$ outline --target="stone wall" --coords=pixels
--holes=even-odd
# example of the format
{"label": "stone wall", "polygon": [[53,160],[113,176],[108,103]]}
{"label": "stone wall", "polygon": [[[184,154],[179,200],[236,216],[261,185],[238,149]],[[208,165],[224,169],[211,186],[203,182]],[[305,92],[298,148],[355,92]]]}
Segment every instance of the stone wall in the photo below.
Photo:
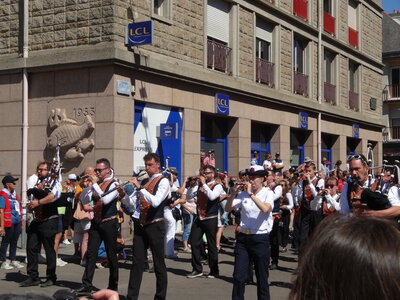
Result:
{"label": "stone wall", "polygon": [[360,4],[362,11],[362,31],[360,32],[361,36],[362,44],[362,52],[373,57],[374,59],[381,60],[382,54],[382,18],[377,15],[365,6]]}
{"label": "stone wall", "polygon": [[242,8],[240,8],[239,15],[239,70],[239,77],[245,78],[253,81],[254,67],[254,28],[253,24],[254,24],[253,16],[252,12]]}
{"label": "stone wall", "polygon": [[346,0],[339,0],[338,3],[338,15],[337,19],[338,25],[338,39],[343,42],[347,44],[348,42],[348,1]]}
{"label": "stone wall", "polygon": [[19,17],[18,13],[19,9],[19,0],[2,0],[0,4],[0,55],[5,54],[18,53],[19,33]]}
{"label": "stone wall", "polygon": [[284,10],[290,13],[292,13],[292,6],[293,0],[280,0],[279,3],[279,7]]}
{"label": "stone wall", "polygon": [[347,108],[349,107],[348,100],[349,102],[349,97],[348,92],[349,94],[348,79],[348,59],[342,55],[338,55],[339,69],[339,86],[338,84],[339,90],[339,105],[343,107]]}
{"label": "stone wall", "polygon": [[280,58],[280,62],[281,72],[279,75],[281,78],[281,89],[288,92],[292,92],[292,32],[288,29],[282,26],[281,25],[280,34],[280,44],[281,42],[280,51],[281,49]]}
{"label": "stone wall", "polygon": [[[382,95],[381,82],[381,78],[382,78],[380,74],[366,67],[362,67],[362,90],[360,94],[362,98],[362,112],[366,112],[370,115],[373,115],[377,117],[382,115],[382,103],[381,99]],[[370,98],[375,98],[377,101],[377,110],[370,110]]]}
{"label": "stone wall", "polygon": [[[311,43],[312,64],[312,69],[309,77],[312,78],[312,85],[310,91],[311,99],[316,100],[318,100],[318,43],[314,42]],[[323,95],[321,95],[321,96],[323,100]]]}

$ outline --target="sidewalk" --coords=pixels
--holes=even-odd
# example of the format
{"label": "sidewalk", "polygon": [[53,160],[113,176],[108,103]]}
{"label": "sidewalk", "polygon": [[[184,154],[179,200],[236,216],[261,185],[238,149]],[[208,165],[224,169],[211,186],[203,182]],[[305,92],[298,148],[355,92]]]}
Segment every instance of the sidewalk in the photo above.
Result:
{"label": "sidewalk", "polygon": [[[230,299],[232,290],[233,256],[233,245],[223,244],[224,252],[219,255],[220,277],[215,279],[199,278],[187,279],[185,275],[191,271],[190,253],[178,253],[179,258],[175,260],[166,259],[168,274],[168,299],[180,299],[184,297],[191,300],[216,299]],[[72,257],[74,249],[73,245],[66,245],[60,244],[60,257],[70,263],[66,266],[57,268],[58,286],[43,288],[38,287],[20,288],[17,284],[25,279],[26,268],[18,270],[0,270],[0,287],[1,293],[12,293],[23,294],[29,292],[44,292],[50,295],[60,289],[79,287],[84,268],[79,265],[79,259]],[[287,299],[291,286],[292,274],[297,266],[295,254],[294,256],[290,250],[281,256],[278,270],[270,271],[269,279],[271,298],[279,300]],[[122,300],[126,296],[131,264],[130,245],[127,249],[128,257],[126,261],[119,260],[119,290]],[[144,272],[139,300],[153,299],[155,290],[155,275]],[[108,282],[108,268],[96,270],[93,284],[100,289],[106,287]],[[256,285],[246,285],[246,299],[257,299]],[[223,236],[232,239],[234,227],[229,226]],[[41,277],[45,276],[45,265],[41,264],[39,270]],[[25,253],[19,249],[18,254],[20,260],[24,259]],[[204,266],[204,272],[208,273],[208,266]]]}

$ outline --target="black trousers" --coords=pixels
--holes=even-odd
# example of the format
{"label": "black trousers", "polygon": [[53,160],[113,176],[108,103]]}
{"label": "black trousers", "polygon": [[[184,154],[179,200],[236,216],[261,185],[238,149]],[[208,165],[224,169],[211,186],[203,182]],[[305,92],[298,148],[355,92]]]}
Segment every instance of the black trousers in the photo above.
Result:
{"label": "black trousers", "polygon": [[165,248],[164,244],[165,234],[165,225],[164,221],[161,221],[142,227],[139,222],[135,221],[134,226],[133,255],[133,262],[130,274],[127,299],[138,299],[145,263],[147,256],[147,249],[150,247],[152,254],[153,261],[156,278],[156,291],[154,299],[159,300],[166,299],[168,279],[167,278],[167,272],[165,262]]}
{"label": "black trousers", "polygon": [[39,222],[33,221],[27,228],[27,244],[26,248],[27,254],[27,273],[29,277],[33,280],[39,280],[38,263],[38,255],[40,252],[40,245],[42,244],[44,248],[46,256],[46,263],[47,267],[46,272],[46,279],[49,279],[55,282],[57,278],[56,275],[56,255],[54,247],[54,239],[57,232],[58,218],[54,218],[43,222]]}
{"label": "black trousers", "polygon": [[235,250],[235,261],[233,278],[234,282],[233,281],[232,300],[244,300],[245,284],[248,278],[248,270],[251,260],[253,260],[257,282],[257,300],[269,300],[270,298],[268,279],[269,273],[268,268],[270,257],[270,243],[268,234],[256,234],[246,235],[240,232],[237,236]]}
{"label": "black trousers", "polygon": [[216,218],[208,219],[201,221],[197,217],[192,225],[190,238],[192,243],[192,265],[193,271],[202,272],[201,255],[201,251],[202,237],[204,233],[207,239],[208,251],[208,258],[210,270],[210,274],[217,275],[219,274],[218,261],[218,250],[216,246],[216,235],[218,227],[218,219]]}
{"label": "black trousers", "polygon": [[290,211],[288,210],[283,210],[282,215],[282,217],[279,228],[279,239],[280,247],[281,245],[284,249],[287,246],[289,237],[289,233],[290,215]]}
{"label": "black trousers", "polygon": [[92,283],[98,256],[98,249],[103,239],[106,251],[109,265],[109,279],[108,288],[117,291],[118,289],[118,279],[119,275],[118,272],[117,249],[118,220],[115,217],[115,219],[101,223],[96,223],[93,219],[91,222],[91,226],[89,232],[87,255],[87,261],[84,273],[82,278],[82,282],[85,287],[92,287]]}
{"label": "black trousers", "polygon": [[279,225],[280,219],[274,219],[272,231],[271,231],[269,236],[271,249],[271,260],[273,264],[278,264],[279,256]]}

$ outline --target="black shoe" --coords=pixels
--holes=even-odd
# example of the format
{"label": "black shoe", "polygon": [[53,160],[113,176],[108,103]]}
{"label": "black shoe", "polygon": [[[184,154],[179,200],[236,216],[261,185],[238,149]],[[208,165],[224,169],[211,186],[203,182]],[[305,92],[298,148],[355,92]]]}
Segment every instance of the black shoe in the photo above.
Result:
{"label": "black shoe", "polygon": [[191,273],[187,275],[187,278],[194,278],[203,276],[203,273],[202,272],[195,271],[191,272]]}
{"label": "black shoe", "polygon": [[277,270],[278,269],[278,265],[276,263],[272,263],[269,268],[271,270]]}
{"label": "black shoe", "polygon": [[47,287],[55,285],[56,281],[54,281],[50,279],[46,279],[45,281],[40,284],[40,287]]}
{"label": "black shoe", "polygon": [[219,273],[210,273],[207,275],[208,276],[206,277],[211,279],[219,277]]}
{"label": "black shoe", "polygon": [[39,279],[38,280],[34,280],[30,278],[26,279],[25,281],[21,282],[19,286],[22,287],[39,286],[40,284],[41,283]]}
{"label": "black shoe", "polygon": [[92,294],[90,293],[94,290],[93,287],[82,286],[74,290],[75,293],[79,295],[86,294]]}

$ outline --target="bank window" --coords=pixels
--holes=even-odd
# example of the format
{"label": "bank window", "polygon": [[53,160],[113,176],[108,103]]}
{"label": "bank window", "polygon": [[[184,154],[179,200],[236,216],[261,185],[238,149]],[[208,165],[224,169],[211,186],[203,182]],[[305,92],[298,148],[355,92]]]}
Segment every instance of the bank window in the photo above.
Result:
{"label": "bank window", "polygon": [[171,19],[172,11],[171,13],[172,7],[172,0],[153,0],[153,4],[152,15],[154,17],[159,17],[167,19]]}

